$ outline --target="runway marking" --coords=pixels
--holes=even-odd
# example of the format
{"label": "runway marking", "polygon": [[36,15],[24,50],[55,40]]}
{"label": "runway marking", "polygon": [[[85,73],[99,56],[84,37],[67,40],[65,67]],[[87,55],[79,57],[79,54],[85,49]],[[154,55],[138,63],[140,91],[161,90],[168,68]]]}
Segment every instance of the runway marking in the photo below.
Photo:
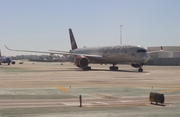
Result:
{"label": "runway marking", "polygon": [[176,89],[164,90],[160,92],[174,92],[180,90],[180,88],[174,88]]}
{"label": "runway marking", "polygon": [[71,91],[67,88],[60,86],[58,86],[59,89],[65,92],[69,92]]}

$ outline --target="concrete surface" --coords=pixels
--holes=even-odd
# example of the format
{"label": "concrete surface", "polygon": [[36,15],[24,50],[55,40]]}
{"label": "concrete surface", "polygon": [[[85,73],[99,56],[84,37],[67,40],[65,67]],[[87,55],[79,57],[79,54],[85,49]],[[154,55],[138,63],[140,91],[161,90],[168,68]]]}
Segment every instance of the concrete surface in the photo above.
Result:
{"label": "concrete surface", "polygon": [[[71,117],[69,116],[78,117],[128,117],[167,117],[171,116],[176,117],[180,116],[179,107],[180,109],[180,66],[144,66],[144,72],[142,73],[137,72],[137,69],[133,68],[129,65],[119,65],[119,71],[109,71],[109,65],[91,65],[92,69],[91,71],[83,71],[70,63],[53,63],[29,62],[24,62],[24,64],[18,64],[9,66],[5,65],[0,65],[0,116],[7,117],[57,117]],[[158,105],[150,104],[149,97],[149,92],[154,92],[163,93],[165,97],[165,103],[162,105]],[[79,107],[79,95],[82,95],[82,107]]]}

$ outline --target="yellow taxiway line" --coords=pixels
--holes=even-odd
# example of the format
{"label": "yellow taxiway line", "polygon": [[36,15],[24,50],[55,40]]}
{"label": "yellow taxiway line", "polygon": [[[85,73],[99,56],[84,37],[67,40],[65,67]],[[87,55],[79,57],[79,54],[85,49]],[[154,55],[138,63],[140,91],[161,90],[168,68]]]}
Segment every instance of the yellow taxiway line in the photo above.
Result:
{"label": "yellow taxiway line", "polygon": [[174,92],[180,90],[180,88],[176,88],[174,89],[166,90],[160,91],[164,93],[167,92],[167,93],[170,92]]}
{"label": "yellow taxiway line", "polygon": [[65,92],[70,92],[70,90],[69,89],[62,86],[58,86],[59,89]]}

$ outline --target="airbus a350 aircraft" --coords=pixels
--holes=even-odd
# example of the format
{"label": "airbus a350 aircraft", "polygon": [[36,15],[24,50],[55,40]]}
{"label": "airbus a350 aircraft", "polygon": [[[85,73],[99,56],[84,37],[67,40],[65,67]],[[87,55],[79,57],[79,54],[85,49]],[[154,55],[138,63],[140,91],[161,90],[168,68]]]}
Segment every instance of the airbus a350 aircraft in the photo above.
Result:
{"label": "airbus a350 aircraft", "polygon": [[11,62],[11,64],[15,64],[15,61],[12,61],[10,57],[2,56],[1,54],[1,50],[0,52],[0,65],[2,65],[2,63],[8,63],[9,66]]}
{"label": "airbus a350 aircraft", "polygon": [[116,71],[117,70],[118,70],[117,64],[125,64],[123,63],[129,64],[133,67],[138,68],[139,73],[140,72],[143,72],[143,65],[148,61],[149,57],[149,56],[146,49],[144,47],[137,45],[124,45],[110,46],[98,47],[94,47],[78,48],[73,34],[71,29],[69,29],[70,40],[71,44],[71,48],[73,48],[69,51],[71,52],[65,51],[50,50],[51,52],[38,51],[24,50],[20,50],[10,49],[6,46],[7,49],[14,51],[29,52],[44,53],[48,53],[51,55],[55,54],[68,55],[72,55],[74,58],[74,64],[78,67],[82,68],[84,70],[91,70],[91,67],[87,65],[91,64],[89,63],[104,64],[112,64],[112,66],[110,66],[110,70]]}

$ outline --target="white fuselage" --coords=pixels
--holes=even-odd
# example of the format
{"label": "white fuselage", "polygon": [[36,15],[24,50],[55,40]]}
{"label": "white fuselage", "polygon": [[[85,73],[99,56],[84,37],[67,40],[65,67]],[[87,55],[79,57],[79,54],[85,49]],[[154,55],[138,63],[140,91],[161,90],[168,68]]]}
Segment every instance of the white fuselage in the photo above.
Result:
{"label": "white fuselage", "polygon": [[125,45],[121,46],[112,46],[98,47],[94,47],[88,48],[90,47],[84,48],[79,48],[71,51],[74,53],[82,54],[83,57],[83,54],[100,55],[104,56],[103,57],[103,59],[93,58],[89,57],[90,61],[94,63],[101,63],[99,64],[107,63],[111,64],[128,63],[142,63],[142,64],[147,62],[149,58],[148,54],[145,48],[140,46],[134,45]]}

